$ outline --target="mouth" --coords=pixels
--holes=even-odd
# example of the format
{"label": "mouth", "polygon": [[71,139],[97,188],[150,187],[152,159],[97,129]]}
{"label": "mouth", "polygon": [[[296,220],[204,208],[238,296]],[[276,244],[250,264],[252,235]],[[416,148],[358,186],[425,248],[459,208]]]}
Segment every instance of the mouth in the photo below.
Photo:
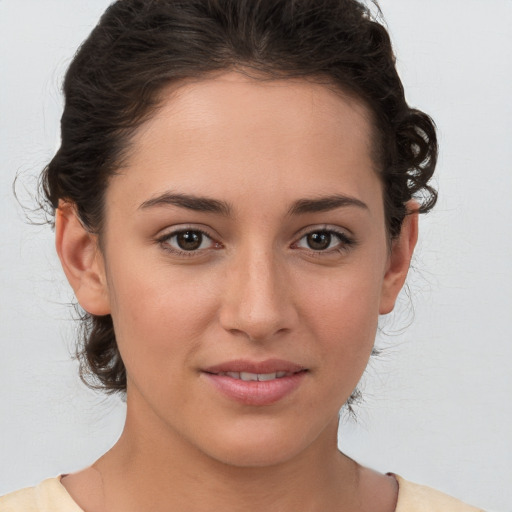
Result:
{"label": "mouth", "polygon": [[[204,372],[214,374],[222,374],[227,375],[233,378],[245,380],[260,380],[256,376],[262,376],[264,381],[266,376],[270,375],[274,378],[280,378],[306,370],[305,366],[290,361],[279,359],[269,359],[262,361],[254,361],[242,359],[238,359],[225,362],[212,366],[203,369]],[[270,378],[265,380],[271,380]]]}
{"label": "mouth", "polygon": [[216,375],[229,377],[233,379],[240,380],[248,382],[249,381],[267,381],[289,377],[299,372],[276,371],[278,372],[266,373],[261,373],[239,372],[221,372],[214,374]]}
{"label": "mouth", "polygon": [[294,392],[302,383],[309,370],[301,365],[287,361],[274,359],[261,362],[255,362],[244,360],[231,361],[203,369],[201,372],[214,389],[229,399],[245,405],[257,406],[270,405],[280,401]]}

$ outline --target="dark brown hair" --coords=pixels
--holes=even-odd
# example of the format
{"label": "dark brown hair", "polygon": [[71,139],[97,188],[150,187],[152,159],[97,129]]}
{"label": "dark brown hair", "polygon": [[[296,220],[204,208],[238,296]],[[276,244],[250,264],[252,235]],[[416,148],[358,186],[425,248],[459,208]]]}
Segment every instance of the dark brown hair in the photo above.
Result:
{"label": "dark brown hair", "polygon": [[[133,133],[159,106],[160,94],[167,85],[225,70],[239,70],[260,78],[302,77],[321,80],[362,100],[372,113],[375,131],[375,150],[378,171],[383,183],[386,224],[390,241],[399,235],[409,199],[419,199],[419,212],[427,212],[435,203],[438,194],[428,183],[434,171],[437,157],[437,140],[433,122],[426,114],[407,105],[402,84],[395,67],[395,60],[388,33],[366,6],[355,0],[119,0],[111,5],[76,54],[67,72],[64,83],[65,106],[61,122],[62,145],[42,174],[42,190],[53,215],[61,199],[72,202],[87,229],[101,236],[105,193],[109,178],[121,164]],[[126,372],[118,350],[111,316],[98,317],[83,312],[83,344],[78,348],[83,378],[92,386],[113,392],[126,390]]]}

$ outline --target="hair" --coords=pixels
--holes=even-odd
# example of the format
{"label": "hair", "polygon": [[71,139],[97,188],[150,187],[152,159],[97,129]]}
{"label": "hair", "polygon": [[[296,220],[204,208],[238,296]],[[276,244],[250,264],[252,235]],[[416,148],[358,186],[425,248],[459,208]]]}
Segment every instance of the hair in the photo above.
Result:
{"label": "hair", "polygon": [[[162,93],[169,85],[227,70],[250,72],[255,79],[296,78],[318,79],[362,101],[373,115],[376,168],[383,184],[386,227],[390,241],[399,236],[404,217],[408,214],[407,203],[414,197],[418,202],[417,212],[424,213],[434,206],[438,194],[429,184],[437,161],[437,143],[435,127],[429,115],[408,106],[395,65],[395,59],[388,32],[366,5],[356,0],[118,0],[110,6],[77,52],[66,74],[63,87],[65,102],[61,123],[61,146],[41,175],[41,186],[46,206],[53,219],[60,200],[72,202],[85,228],[101,237],[104,215],[104,198],[109,179],[121,165],[135,130],[152,115],[162,102]],[[126,391],[126,371],[119,353],[111,316],[96,316],[83,312],[81,342],[77,348],[82,378],[89,386],[111,393]]]}

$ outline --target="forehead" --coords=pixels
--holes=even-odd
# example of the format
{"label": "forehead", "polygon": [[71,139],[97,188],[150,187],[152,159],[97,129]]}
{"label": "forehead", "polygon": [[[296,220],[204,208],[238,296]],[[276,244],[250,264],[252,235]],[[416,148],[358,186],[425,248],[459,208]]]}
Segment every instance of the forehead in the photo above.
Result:
{"label": "forehead", "polygon": [[[161,95],[164,115],[171,113],[178,116],[182,114],[188,117],[190,128],[197,128],[196,120],[203,126],[205,118],[195,119],[189,115],[197,111],[215,121],[230,117],[239,121],[248,121],[247,112],[257,105],[260,114],[268,117],[268,121],[272,123],[281,119],[287,122],[293,118],[298,119],[300,114],[304,116],[324,118],[329,115],[334,123],[340,119],[340,113],[344,118],[351,109],[354,115],[370,120],[369,112],[362,102],[352,94],[342,91],[330,82],[313,78],[288,78],[276,79],[264,77],[252,77],[238,71],[229,71],[200,78],[184,80],[165,89]],[[297,105],[301,105],[301,111],[297,112]]]}
{"label": "forehead", "polygon": [[161,107],[134,135],[126,165],[115,179],[130,180],[138,194],[154,195],[163,189],[186,188],[186,192],[206,189],[210,195],[227,195],[245,190],[255,191],[268,187],[279,188],[284,195],[330,193],[333,185],[345,182],[346,192],[355,195],[368,187],[369,181],[378,182],[371,156],[372,134],[371,116],[362,102],[327,85],[303,79],[257,80],[236,72],[230,72],[215,77],[186,82],[163,92]]}
{"label": "forehead", "polygon": [[[286,131],[291,137],[304,136],[327,138],[339,138],[347,123],[351,124],[353,138],[358,138],[371,149],[372,128],[371,113],[362,101],[328,83],[321,83],[312,79],[255,79],[233,70],[207,79],[188,80],[168,88],[161,95],[161,107],[149,122],[140,129],[136,139],[143,141],[155,136],[149,133],[155,124],[166,124],[169,129],[176,128],[183,135],[208,136],[209,130],[223,128],[222,132],[216,131],[217,136],[228,135],[230,128],[243,127],[251,131],[254,136],[263,135],[261,127],[269,138],[277,130],[281,136]],[[173,121],[174,127],[170,125],[167,121]]]}

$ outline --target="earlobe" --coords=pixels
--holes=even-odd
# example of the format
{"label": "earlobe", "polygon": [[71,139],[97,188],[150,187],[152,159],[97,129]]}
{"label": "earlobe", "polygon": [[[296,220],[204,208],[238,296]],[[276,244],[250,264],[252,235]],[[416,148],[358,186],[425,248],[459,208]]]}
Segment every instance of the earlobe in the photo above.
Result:
{"label": "earlobe", "polygon": [[83,225],[77,215],[75,207],[72,203],[61,201],[56,212],[55,230],[56,234],[56,249],[66,276],[80,305],[88,313],[101,316],[110,313],[110,307],[103,258],[99,249],[97,236],[89,232]]}
{"label": "earlobe", "polygon": [[418,235],[418,218],[417,205],[413,204],[409,214],[405,218],[403,222],[399,238],[393,241],[389,257],[388,264],[384,278],[381,294],[379,313],[384,314],[390,313],[394,308],[397,297],[405,282]]}

